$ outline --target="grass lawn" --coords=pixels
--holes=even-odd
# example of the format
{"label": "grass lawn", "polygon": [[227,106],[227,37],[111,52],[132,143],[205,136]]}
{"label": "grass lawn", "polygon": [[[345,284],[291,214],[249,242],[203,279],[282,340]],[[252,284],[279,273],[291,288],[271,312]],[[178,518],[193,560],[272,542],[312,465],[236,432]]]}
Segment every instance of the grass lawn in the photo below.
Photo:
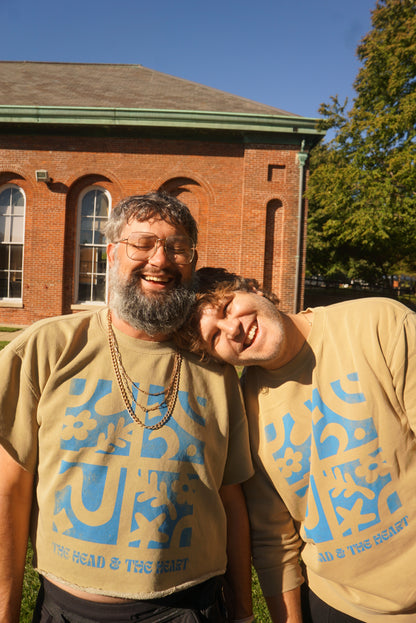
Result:
{"label": "grass lawn", "polygon": [[21,330],[21,327],[14,327],[0,326],[0,332],[8,332],[12,333]]}
{"label": "grass lawn", "polygon": [[20,620],[19,623],[30,623],[32,619],[32,615],[36,600],[38,589],[39,591],[39,582],[37,573],[33,569],[31,565],[32,550],[30,544],[29,545],[26,558],[26,567],[23,585],[23,594],[21,606]]}

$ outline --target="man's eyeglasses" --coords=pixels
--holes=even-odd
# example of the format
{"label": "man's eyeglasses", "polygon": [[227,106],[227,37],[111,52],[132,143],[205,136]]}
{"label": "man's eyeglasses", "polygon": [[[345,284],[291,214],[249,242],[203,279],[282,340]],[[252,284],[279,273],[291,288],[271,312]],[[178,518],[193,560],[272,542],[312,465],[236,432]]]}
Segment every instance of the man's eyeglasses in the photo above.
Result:
{"label": "man's eyeglasses", "polygon": [[116,244],[121,243],[126,245],[127,256],[134,261],[142,261],[147,260],[155,255],[160,244],[162,244],[167,257],[170,261],[179,265],[192,263],[195,253],[195,245],[190,237],[184,236],[169,236],[163,239],[158,238],[154,233],[134,232],[124,239],[115,242]]}

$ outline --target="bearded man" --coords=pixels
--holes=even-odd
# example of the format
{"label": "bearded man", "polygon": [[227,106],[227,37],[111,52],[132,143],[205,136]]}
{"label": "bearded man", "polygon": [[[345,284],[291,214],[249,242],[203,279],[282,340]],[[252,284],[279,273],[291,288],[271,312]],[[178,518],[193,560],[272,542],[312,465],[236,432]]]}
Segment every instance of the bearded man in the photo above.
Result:
{"label": "bearded man", "polygon": [[[240,484],[252,475],[247,429],[235,369],[214,364],[202,365],[196,356],[178,351],[169,335],[184,323],[194,299],[193,278],[196,261],[197,225],[187,207],[175,198],[160,192],[126,198],[112,210],[107,226],[110,296],[109,307],[37,322],[9,344],[1,354],[0,481],[0,621],[18,623],[27,541],[30,534],[41,585],[33,622],[112,623],[132,621],[221,622],[236,620],[251,621],[250,558],[247,515]],[[225,605],[223,581],[226,570],[231,586],[231,603]]]}

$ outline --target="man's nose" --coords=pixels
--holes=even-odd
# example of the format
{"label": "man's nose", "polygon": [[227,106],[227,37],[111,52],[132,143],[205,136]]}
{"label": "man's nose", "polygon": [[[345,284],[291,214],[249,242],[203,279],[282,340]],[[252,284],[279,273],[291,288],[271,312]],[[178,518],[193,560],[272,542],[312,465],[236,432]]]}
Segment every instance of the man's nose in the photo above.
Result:
{"label": "man's nose", "polygon": [[162,266],[171,263],[166,253],[165,246],[165,241],[158,239],[156,243],[156,249],[149,259],[149,263],[158,266]]}
{"label": "man's nose", "polygon": [[235,339],[239,336],[240,332],[240,323],[237,319],[228,318],[221,320],[221,324],[220,329],[223,331],[227,338],[231,339]]}

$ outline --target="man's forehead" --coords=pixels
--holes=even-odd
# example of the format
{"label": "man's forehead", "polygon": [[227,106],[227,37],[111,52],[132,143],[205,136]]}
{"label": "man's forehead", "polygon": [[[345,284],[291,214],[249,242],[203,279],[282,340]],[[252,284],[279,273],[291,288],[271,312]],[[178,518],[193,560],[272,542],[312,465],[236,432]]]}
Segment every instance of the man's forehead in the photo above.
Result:
{"label": "man's forehead", "polygon": [[221,291],[210,293],[205,300],[203,297],[199,304],[200,314],[202,314],[213,317],[219,315],[222,309],[233,297],[235,293],[234,291],[229,291],[225,292],[221,290]]}
{"label": "man's forehead", "polygon": [[212,302],[208,302],[204,304],[203,303],[201,310],[201,315],[211,317],[215,317],[218,315],[220,306],[219,304],[215,304]]}
{"label": "man's forehead", "polygon": [[170,225],[172,224],[158,216],[153,216],[145,218],[138,218],[134,216],[130,216],[127,221],[126,224],[127,226],[144,225],[151,225],[155,223],[166,223]]}
{"label": "man's forehead", "polygon": [[124,227],[125,230],[136,231],[151,232],[154,227],[158,228],[162,227],[172,232],[172,233],[177,232],[182,234],[187,233],[185,229],[182,225],[170,222],[160,217],[155,216],[144,219],[139,219],[132,217],[128,220]]}

